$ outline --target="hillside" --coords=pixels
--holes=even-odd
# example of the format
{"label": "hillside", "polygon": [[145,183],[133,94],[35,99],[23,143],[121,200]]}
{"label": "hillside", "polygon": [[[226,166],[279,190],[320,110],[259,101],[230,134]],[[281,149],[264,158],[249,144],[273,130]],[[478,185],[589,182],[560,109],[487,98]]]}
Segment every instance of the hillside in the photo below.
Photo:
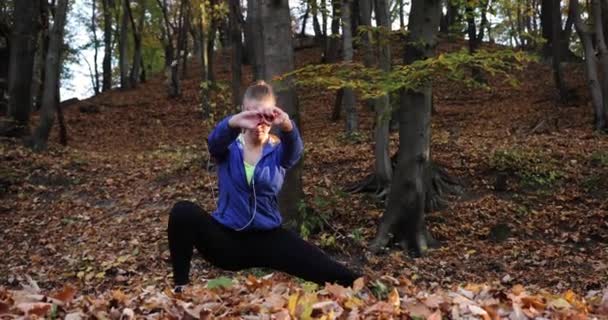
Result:
{"label": "hillside", "polygon": [[[474,308],[491,298],[523,308],[582,315],[601,312],[601,290],[608,289],[608,137],[594,132],[582,65],[566,65],[567,84],[574,96],[567,104],[556,105],[550,66],[534,62],[517,75],[521,85],[514,88],[497,79],[490,79],[492,90],[483,91],[440,80],[435,87],[432,157],[465,184],[465,194],[453,198],[446,210],[432,213],[427,218],[431,231],[443,245],[415,261],[396,248],[378,256],[364,250],[374,235],[383,207],[367,194],[346,194],[340,190],[364,177],[373,168],[372,130],[374,113],[360,105],[360,139],[345,139],[342,124],[329,121],[335,92],[299,89],[302,135],[305,143],[304,185],[307,204],[320,219],[320,228],[310,238],[331,254],[365,272],[368,280],[355,293],[331,286],[323,292],[296,295],[297,305],[307,305],[303,299],[330,297],[343,309],[349,301],[374,314],[395,312],[395,303],[408,311],[406,298],[433,291],[442,300],[433,306],[425,302],[424,316],[464,303],[440,292],[455,292],[476,302],[460,314],[482,312]],[[200,283],[182,299],[172,300],[161,293],[171,285],[166,229],[169,209],[179,199],[192,199],[211,212],[214,208],[215,172],[207,170],[208,158],[205,139],[211,128],[198,114],[198,67],[190,64],[180,99],[168,100],[161,75],[130,91],[113,90],[64,109],[70,146],[60,147],[55,131],[49,152],[36,155],[12,139],[0,139],[0,227],[4,249],[0,253],[0,311],[17,308],[20,297],[10,290],[35,282],[44,293],[56,292],[68,283],[76,289],[78,299],[72,301],[72,289],[64,290],[58,299],[87,315],[98,309],[110,314],[112,305],[122,314],[126,305],[140,314],[156,310],[153,305],[170,315],[199,306],[220,297],[225,309],[209,304],[209,315],[228,317],[255,311],[256,299],[270,303],[269,310],[296,312],[289,297],[308,285],[281,273],[262,280],[268,270],[253,270],[236,274],[215,269],[201,259],[195,259],[191,277]],[[202,289],[206,279],[235,277],[241,280],[229,289]],[[215,72],[219,80],[230,80],[228,55],[219,54]],[[320,54],[316,47],[297,51],[297,65],[316,62]],[[314,308],[323,314],[339,312],[334,304]],[[495,191],[496,177],[507,177],[504,191]],[[250,68],[245,68],[245,84],[251,81]],[[217,103],[219,112],[231,107]],[[371,293],[387,301],[381,305]],[[608,312],[608,292],[603,301]],[[187,308],[183,301],[195,301]],[[532,297],[522,302],[528,291]],[[454,287],[469,284],[464,290]]]}

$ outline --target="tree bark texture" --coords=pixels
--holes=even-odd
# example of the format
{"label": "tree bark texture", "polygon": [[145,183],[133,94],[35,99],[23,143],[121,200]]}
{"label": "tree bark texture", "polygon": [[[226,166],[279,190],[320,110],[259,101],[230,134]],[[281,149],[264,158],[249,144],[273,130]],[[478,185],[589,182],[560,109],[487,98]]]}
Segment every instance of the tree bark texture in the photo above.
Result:
{"label": "tree bark texture", "polygon": [[120,79],[121,89],[128,89],[130,85],[128,74],[129,67],[127,55],[128,28],[129,19],[128,14],[130,4],[130,0],[120,0],[122,5],[121,16],[120,34],[119,45],[119,59]]}
{"label": "tree bark texture", "polygon": [[58,105],[58,100],[60,67],[64,30],[67,12],[68,0],[58,0],[55,13],[54,21],[49,41],[49,50],[46,56],[46,69],[44,83],[45,83],[43,97],[40,122],[33,135],[32,146],[35,150],[42,150],[46,148],[47,143],[54,121],[54,116],[57,111]]}
{"label": "tree bark texture", "polygon": [[[342,5],[342,18],[343,26],[342,24],[343,34],[343,58],[344,62],[348,63],[352,62],[353,56],[353,51],[351,21],[351,0],[343,0]],[[351,88],[344,88],[342,103],[342,106],[345,112],[345,126],[346,134],[349,135],[355,133],[358,129],[358,123],[354,90]]]}
{"label": "tree bark texture", "polygon": [[[424,223],[425,193],[425,173],[430,169],[430,125],[432,101],[432,87],[429,85],[416,91],[407,90],[401,91],[401,100],[399,114],[399,134],[400,144],[397,167],[393,177],[386,210],[381,219],[376,238],[371,245],[371,250],[377,251],[389,243],[391,234],[399,241],[404,250],[408,250],[412,256],[419,256],[424,253],[430,240]],[[434,54],[435,42],[439,24],[441,5],[441,0],[413,0],[411,10],[408,28],[410,32],[404,51],[404,63],[409,64],[417,60],[430,57]]]}
{"label": "tree bark texture", "polygon": [[111,89],[112,85],[112,68],[111,64],[112,58],[112,19],[111,10],[114,6],[113,0],[102,0],[103,7],[104,27],[104,55],[102,65],[103,82],[102,83],[102,91],[106,91]]}
{"label": "tree bark texture", "polygon": [[37,46],[36,36],[39,26],[39,1],[14,1],[14,14],[13,35],[12,33],[8,81],[8,115],[20,126],[26,131],[28,126],[32,103],[31,83],[33,75],[34,62]]}

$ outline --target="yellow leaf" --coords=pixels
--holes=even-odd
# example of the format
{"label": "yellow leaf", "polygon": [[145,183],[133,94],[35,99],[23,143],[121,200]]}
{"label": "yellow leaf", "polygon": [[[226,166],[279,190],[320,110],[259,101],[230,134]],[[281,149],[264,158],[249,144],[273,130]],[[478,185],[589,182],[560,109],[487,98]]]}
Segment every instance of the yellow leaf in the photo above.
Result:
{"label": "yellow leaf", "polygon": [[393,289],[389,295],[388,300],[389,303],[395,307],[398,308],[400,307],[400,301],[399,294],[396,288],[393,288]]}
{"label": "yellow leaf", "polygon": [[289,297],[288,302],[288,308],[289,314],[293,317],[295,317],[295,310],[296,308],[299,295],[298,291]]}

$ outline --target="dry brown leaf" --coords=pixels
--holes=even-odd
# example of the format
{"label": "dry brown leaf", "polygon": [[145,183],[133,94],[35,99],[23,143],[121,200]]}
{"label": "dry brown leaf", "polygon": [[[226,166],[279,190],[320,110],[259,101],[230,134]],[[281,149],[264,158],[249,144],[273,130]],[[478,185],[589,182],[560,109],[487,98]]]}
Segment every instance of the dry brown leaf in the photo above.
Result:
{"label": "dry brown leaf", "polygon": [[417,302],[412,303],[404,305],[404,310],[411,316],[421,317],[426,318],[430,316],[433,313],[425,304]]}
{"label": "dry brown leaf", "polygon": [[66,285],[62,290],[55,294],[51,296],[51,297],[60,301],[65,304],[66,304],[72,301],[72,300],[75,296],[76,292],[76,288],[73,287],[69,285]]}
{"label": "dry brown leaf", "polygon": [[365,287],[365,278],[363,277],[359,277],[361,278],[356,279],[353,284],[353,290],[355,293],[360,291],[361,290]]}
{"label": "dry brown leaf", "polygon": [[49,303],[37,302],[32,303],[26,302],[22,302],[24,303],[19,303],[16,307],[20,310],[27,315],[32,314],[42,317],[46,315],[50,310],[52,306],[53,305]]}
{"label": "dry brown leaf", "polygon": [[324,289],[335,297],[340,300],[344,300],[350,296],[350,291],[349,289],[337,284],[327,284]]}
{"label": "dry brown leaf", "polygon": [[442,315],[440,311],[438,310],[435,311],[435,312],[430,315],[427,319],[428,320],[442,320]]}
{"label": "dry brown leaf", "polygon": [[516,284],[518,285],[514,285],[512,289],[511,288],[512,293],[516,296],[518,296],[524,292],[525,292],[525,288],[520,284]]}

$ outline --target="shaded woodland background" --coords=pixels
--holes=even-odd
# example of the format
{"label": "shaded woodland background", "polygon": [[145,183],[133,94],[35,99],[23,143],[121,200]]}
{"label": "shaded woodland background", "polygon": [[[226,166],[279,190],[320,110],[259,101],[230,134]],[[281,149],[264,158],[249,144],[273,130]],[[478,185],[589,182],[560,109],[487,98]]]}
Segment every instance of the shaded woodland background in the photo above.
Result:
{"label": "shaded woodland background", "polygon": [[[590,317],[608,312],[608,296],[605,292],[608,276],[608,140],[605,135],[608,100],[608,54],[605,43],[608,9],[607,1],[412,1],[408,7],[399,1],[305,1],[293,7],[286,1],[97,1],[89,2],[91,44],[86,48],[71,48],[64,20],[73,3],[61,0],[33,2],[9,1],[0,5],[0,85],[3,97],[0,122],[0,224],[3,249],[0,253],[0,313],[46,315],[148,316],[239,317],[272,314],[276,317],[352,317],[453,317],[457,315],[496,318],[500,315],[521,318],[553,314],[565,317]],[[334,287],[316,288],[289,276],[256,269],[235,274],[213,268],[201,259],[194,260],[193,278],[202,280],[181,298],[162,291],[171,283],[166,231],[167,212],[180,198],[196,201],[210,212],[215,208],[216,181],[204,140],[217,120],[238,110],[241,91],[256,78],[274,82],[281,107],[299,122],[307,150],[303,161],[291,172],[280,204],[290,226],[332,255],[367,274],[365,281],[350,289]],[[60,102],[58,91],[69,59],[78,59],[78,50],[92,50],[103,62],[90,68],[94,97]],[[314,35],[304,34],[309,24]]]}

